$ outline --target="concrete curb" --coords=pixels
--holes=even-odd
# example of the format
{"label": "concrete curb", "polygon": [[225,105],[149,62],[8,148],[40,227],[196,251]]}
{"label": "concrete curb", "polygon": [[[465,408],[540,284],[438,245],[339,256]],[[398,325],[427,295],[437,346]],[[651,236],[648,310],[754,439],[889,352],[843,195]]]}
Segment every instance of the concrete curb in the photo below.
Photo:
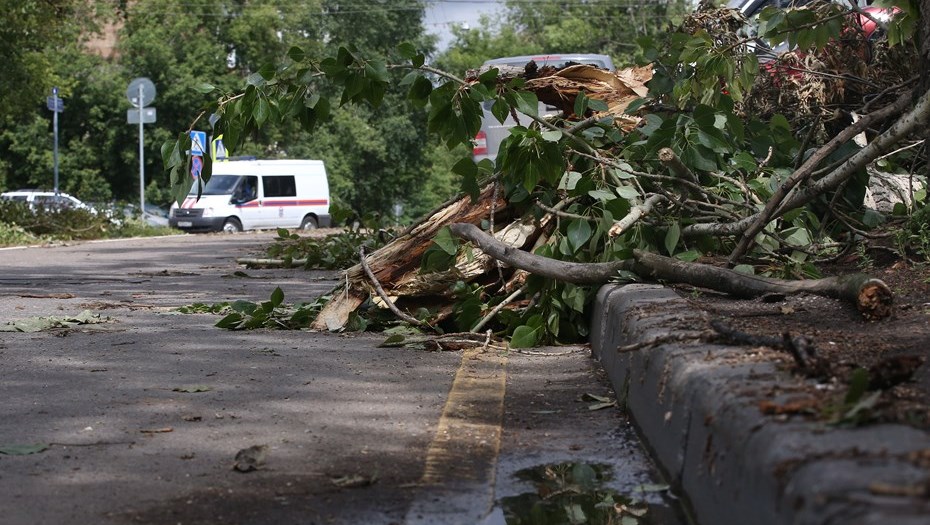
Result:
{"label": "concrete curb", "polygon": [[603,365],[654,458],[688,506],[695,520],[702,525],[771,525],[930,524],[930,434],[910,427],[886,424],[842,429],[800,417],[779,417],[762,414],[757,403],[765,398],[780,404],[791,397],[791,376],[771,363],[747,358],[747,347],[731,347],[688,341],[645,345],[620,353],[617,348],[702,329],[706,325],[701,313],[670,289],[655,285],[604,285],[597,295],[591,332],[592,350]]}

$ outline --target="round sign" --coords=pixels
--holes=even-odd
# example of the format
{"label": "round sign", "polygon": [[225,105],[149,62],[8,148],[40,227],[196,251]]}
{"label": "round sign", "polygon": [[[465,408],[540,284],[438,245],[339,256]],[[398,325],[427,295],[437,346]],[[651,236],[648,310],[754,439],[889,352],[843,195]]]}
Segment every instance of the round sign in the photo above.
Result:
{"label": "round sign", "polygon": [[156,94],[156,90],[155,86],[151,80],[145,77],[140,77],[132,80],[127,89],[127,96],[129,100],[134,107],[143,107],[151,103],[154,99]]}

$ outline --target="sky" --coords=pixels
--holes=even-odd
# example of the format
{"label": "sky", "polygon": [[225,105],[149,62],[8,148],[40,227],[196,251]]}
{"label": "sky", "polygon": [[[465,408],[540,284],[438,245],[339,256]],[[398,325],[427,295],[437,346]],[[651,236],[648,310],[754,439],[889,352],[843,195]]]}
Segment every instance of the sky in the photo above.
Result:
{"label": "sky", "polygon": [[427,0],[427,6],[424,24],[427,31],[439,35],[439,41],[437,45],[439,52],[447,47],[451,40],[450,27],[455,26],[475,27],[481,15],[494,13],[503,3],[498,0]]}

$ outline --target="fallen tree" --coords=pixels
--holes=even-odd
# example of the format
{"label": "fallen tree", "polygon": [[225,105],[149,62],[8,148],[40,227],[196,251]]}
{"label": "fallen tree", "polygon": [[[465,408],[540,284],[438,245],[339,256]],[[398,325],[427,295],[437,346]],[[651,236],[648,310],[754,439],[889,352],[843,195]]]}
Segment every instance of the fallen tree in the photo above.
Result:
{"label": "fallen tree", "polygon": [[[764,33],[778,43],[789,30],[806,36],[811,45],[759,68],[755,45],[736,31],[746,21],[730,9],[696,11],[661,48],[645,50],[656,58],[650,66],[608,72],[586,65],[475,70],[461,79],[428,67],[411,46],[401,49],[409,64],[379,66],[349,50],[320,66],[323,74],[353,87],[343,93],[343,102],[376,103],[392,68],[412,70],[404,80],[414,102],[429,107],[429,126],[450,146],[472,140],[488,107],[500,122],[510,115],[519,122],[501,148],[495,164],[462,159],[452,170],[462,178],[463,195],[436,209],[384,247],[366,255],[350,269],[312,325],[314,329],[341,330],[363,305],[384,306],[408,323],[434,329],[451,317],[460,331],[480,330],[494,322],[498,332],[547,333],[530,341],[584,337],[585,311],[594,287],[627,272],[645,279],[687,284],[747,298],[770,293],[813,293],[838,298],[856,306],[868,320],[890,316],[893,294],[881,281],[862,274],[817,279],[815,263],[849,250],[878,219],[862,206],[868,167],[899,150],[913,156],[911,166],[926,162],[919,149],[899,148],[922,132],[930,121],[930,92],[903,76],[902,59],[909,52],[853,31],[836,46],[825,32],[846,29],[813,25],[791,26],[788,17],[767,23]],[[299,108],[304,103],[289,86],[296,78],[274,77],[275,83],[253,89]],[[849,59],[866,46],[875,53],[868,79],[857,79]],[[248,97],[221,100],[216,108],[251,123]],[[705,255],[728,253],[729,269],[696,262]],[[559,109],[557,115],[537,115],[538,101]],[[775,113],[767,100],[784,100],[786,117]],[[873,88],[868,93],[843,84],[859,80]],[[776,279],[777,274],[815,279]],[[803,70],[798,62],[801,51],[807,54]],[[824,104],[835,109],[832,116],[823,113]],[[315,118],[304,105],[303,119]]]}

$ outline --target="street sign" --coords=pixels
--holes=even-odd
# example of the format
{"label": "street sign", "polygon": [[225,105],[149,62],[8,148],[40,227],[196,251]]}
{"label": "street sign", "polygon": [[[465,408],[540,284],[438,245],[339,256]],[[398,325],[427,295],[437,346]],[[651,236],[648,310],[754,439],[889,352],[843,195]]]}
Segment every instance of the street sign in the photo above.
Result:
{"label": "street sign", "polygon": [[191,176],[195,179],[199,178],[202,172],[203,168],[203,160],[202,156],[195,155],[191,157]]}
{"label": "street sign", "polygon": [[150,107],[145,107],[140,110],[138,109],[131,109],[127,110],[127,124],[140,124],[140,112],[141,114],[141,124],[147,124],[156,122],[156,108]]}
{"label": "street sign", "polygon": [[146,106],[153,102],[155,98],[156,92],[155,86],[151,80],[145,77],[140,77],[132,80],[127,89],[127,97],[132,105],[137,108]]}
{"label": "street sign", "polygon": [[200,131],[190,131],[191,141],[191,154],[197,156],[203,156],[206,151],[207,137],[206,132]]}
{"label": "street sign", "polygon": [[229,153],[225,146],[223,142],[223,135],[221,134],[214,138],[211,144],[212,146],[212,159],[215,161],[223,161],[227,160]]}
{"label": "street sign", "polygon": [[63,112],[64,106],[62,98],[55,96],[48,96],[47,99],[47,105],[48,109],[54,112],[58,113]]}

